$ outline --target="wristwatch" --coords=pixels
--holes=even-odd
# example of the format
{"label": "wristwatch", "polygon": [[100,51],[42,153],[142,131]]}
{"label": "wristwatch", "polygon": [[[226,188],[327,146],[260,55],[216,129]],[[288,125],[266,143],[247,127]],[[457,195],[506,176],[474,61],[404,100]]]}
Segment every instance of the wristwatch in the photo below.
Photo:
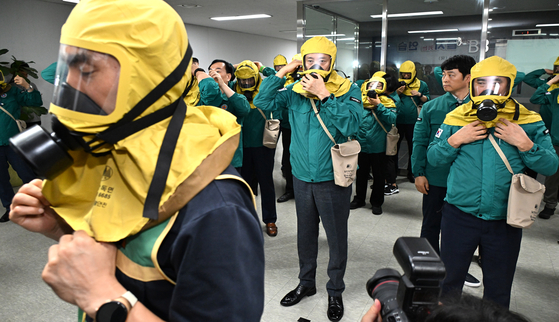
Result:
{"label": "wristwatch", "polygon": [[98,308],[95,318],[95,322],[125,322],[127,318],[130,311],[137,302],[137,298],[129,291],[128,291],[121,296],[113,300],[109,300]]}
{"label": "wristwatch", "polygon": [[28,92],[32,92],[34,89],[32,85],[30,84],[29,83],[29,88],[27,90]]}

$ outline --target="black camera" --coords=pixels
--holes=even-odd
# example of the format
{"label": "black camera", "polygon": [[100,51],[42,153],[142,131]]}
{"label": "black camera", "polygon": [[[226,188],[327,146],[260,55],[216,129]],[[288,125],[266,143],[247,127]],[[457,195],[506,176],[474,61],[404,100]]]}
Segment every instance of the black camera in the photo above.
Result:
{"label": "black camera", "polygon": [[404,86],[406,86],[407,85],[405,81],[400,81],[399,83],[399,87]]}
{"label": "black camera", "polygon": [[399,237],[396,242],[393,249],[393,254],[404,271],[403,277],[396,269],[386,268],[378,270],[366,284],[367,292],[373,299],[379,299],[382,306],[381,313],[383,321],[394,322],[403,322],[410,321],[419,322],[424,321],[433,308],[438,305],[441,290],[440,285],[446,274],[444,265],[440,258],[426,238],[410,237]]}
{"label": "black camera", "polygon": [[376,99],[378,96],[377,92],[373,89],[372,89],[367,92],[367,95],[369,98]]}

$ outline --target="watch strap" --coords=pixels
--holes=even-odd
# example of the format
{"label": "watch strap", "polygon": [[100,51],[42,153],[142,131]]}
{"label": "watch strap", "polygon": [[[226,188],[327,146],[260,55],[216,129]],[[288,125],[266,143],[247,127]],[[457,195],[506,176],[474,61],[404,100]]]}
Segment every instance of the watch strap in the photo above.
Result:
{"label": "watch strap", "polygon": [[130,310],[132,309],[137,302],[138,301],[136,297],[129,291],[125,292],[120,298],[123,298],[127,300],[130,305]]}

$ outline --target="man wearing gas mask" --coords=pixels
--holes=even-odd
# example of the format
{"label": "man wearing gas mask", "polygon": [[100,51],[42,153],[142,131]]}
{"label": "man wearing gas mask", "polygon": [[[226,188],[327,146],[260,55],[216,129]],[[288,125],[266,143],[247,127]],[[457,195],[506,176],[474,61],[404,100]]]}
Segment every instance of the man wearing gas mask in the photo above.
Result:
{"label": "man wearing gas mask", "polygon": [[[262,212],[262,220],[265,225],[265,230],[268,236],[273,237],[277,236],[278,230],[276,225],[277,217],[275,197],[275,189],[273,179],[273,172],[275,149],[271,149],[263,145],[263,133],[266,120],[274,117],[272,113],[259,110],[253,101],[260,88],[262,82],[261,71],[266,75],[275,74],[275,70],[247,60],[237,65],[235,75],[237,80],[233,88],[238,93],[245,96],[250,104],[251,110],[245,118],[243,128],[243,166],[241,172],[242,177],[249,182],[256,193],[257,185],[260,185]],[[255,179],[259,183],[254,185]]]}
{"label": "man wearing gas mask", "polygon": [[[287,109],[284,109],[280,111],[281,113],[281,134],[283,150],[281,164],[281,168],[283,176],[286,180],[286,186],[284,194],[280,196],[276,201],[279,203],[285,202],[294,198],[293,182],[292,167],[290,161],[290,151],[289,151],[291,143],[291,129],[289,119],[289,113]],[[293,72],[285,76],[286,78],[285,87],[300,80],[301,76],[297,73],[303,70],[301,65]],[[301,61],[301,55],[297,54],[293,56],[292,61],[295,60]]]}
{"label": "man wearing gas mask", "polygon": [[399,73],[399,80],[402,85],[397,91],[401,101],[398,107],[397,125],[400,136],[398,143],[398,154],[390,158],[389,169],[389,176],[387,180],[387,194],[391,194],[391,191],[397,188],[395,181],[398,171],[398,156],[400,149],[401,142],[405,138],[407,142],[408,152],[408,160],[407,177],[409,181],[413,183],[414,179],[412,171],[411,160],[414,128],[421,106],[430,98],[429,93],[429,89],[426,83],[418,78],[415,64],[411,61],[406,61],[400,66]]}
{"label": "man wearing gas mask", "polygon": [[559,160],[553,148],[549,134],[538,113],[530,111],[510,97],[517,68],[505,60],[495,55],[475,65],[471,70],[470,91],[471,101],[458,107],[448,114],[427,151],[428,162],[435,167],[450,167],[447,185],[446,202],[442,209],[441,232],[441,257],[448,272],[442,286],[443,296],[461,292],[471,259],[476,248],[480,245],[480,255],[483,259],[484,298],[508,308],[510,303],[510,294],[521,242],[522,229],[512,227],[506,223],[508,198],[512,176],[487,136],[492,134],[516,174],[530,168],[544,175],[556,173]]}
{"label": "man wearing gas mask", "polygon": [[[549,130],[554,148],[559,156],[559,104],[557,98],[559,91],[559,56],[554,64],[553,69],[538,69],[526,75],[524,82],[532,87],[537,88],[530,100],[532,104],[540,104],[540,113],[544,122]],[[545,204],[544,209],[540,212],[538,216],[543,219],[549,219],[554,213],[558,203],[559,181],[559,171],[554,174],[546,177],[545,182],[546,189],[543,200]],[[547,76],[547,80],[539,79],[543,76]]]}
{"label": "man wearing gas mask", "polygon": [[[10,182],[9,166],[8,161],[12,166],[24,183],[26,183],[36,178],[36,176],[28,165],[24,163],[21,159],[9,146],[9,138],[19,133],[19,129],[15,120],[19,119],[22,106],[40,106],[43,104],[41,94],[36,90],[23,78],[16,75],[14,78],[15,87],[6,82],[3,74],[0,70],[0,130],[0,161],[0,200],[6,211],[0,218],[0,222],[5,222],[9,221],[10,206],[14,195],[13,188]],[[18,86],[25,89],[21,90]]]}
{"label": "man wearing gas mask", "polygon": [[[328,239],[329,253],[328,275],[330,279],[327,284],[328,300],[327,317],[332,321],[340,321],[344,312],[342,296],[345,286],[343,279],[347,262],[347,224],[352,188],[335,185],[330,148],[334,145],[319,122],[312,105],[313,101],[322,120],[337,143],[343,143],[357,133],[361,119],[361,93],[359,88],[333,70],[337,51],[336,46],[325,37],[313,37],[305,42],[301,48],[303,62],[296,60],[292,61],[275,75],[267,78],[263,81],[260,92],[255,99],[255,105],[264,110],[288,109],[292,133],[292,139],[290,147],[297,217],[297,242],[299,261],[299,285],[285,296],[279,303],[284,306],[293,306],[306,297],[317,293],[315,277],[317,265],[319,222],[322,221]],[[300,82],[284,87],[284,76],[295,71],[300,65],[304,65],[303,77]]]}
{"label": "man wearing gas mask", "polygon": [[[218,107],[226,110],[236,116],[237,123],[243,127],[244,119],[250,111],[250,105],[244,95],[239,94],[235,92],[228,86],[229,82],[234,81],[233,67],[229,62],[218,59],[212,62],[209,67],[207,73],[200,67],[193,72],[196,77],[200,91],[200,105],[206,105]],[[236,168],[240,174],[243,160],[242,130],[241,132],[241,138],[233,159],[231,165]]]}
{"label": "man wearing gas mask", "polygon": [[367,186],[369,174],[372,170],[374,180],[370,197],[370,203],[372,207],[372,213],[376,215],[382,214],[382,205],[384,202],[384,192],[385,174],[387,167],[386,144],[386,131],[390,131],[393,125],[396,121],[396,106],[394,101],[386,93],[390,83],[396,80],[386,73],[379,71],[374,74],[372,78],[362,84],[361,89],[363,105],[362,118],[357,138],[361,146],[361,151],[359,154],[357,175],[356,180],[356,194],[350,205],[350,209],[356,209],[364,206],[367,190]]}
{"label": "man wearing gas mask", "polygon": [[185,102],[192,76],[190,67],[192,54],[183,21],[169,5],[162,1],[136,0],[107,1],[89,0],[76,5],[62,28],[54,99],[50,109],[53,116],[53,134],[35,126],[10,141],[47,181],[36,180],[22,187],[14,198],[10,216],[14,222],[31,231],[39,232],[60,242],[49,249],[49,259],[41,276],[62,299],[81,308],[80,321],[222,321],[224,316],[233,321],[259,321],[263,310],[264,265],[263,240],[249,187],[230,166],[239,138],[240,127],[231,113],[209,106],[187,106]]}

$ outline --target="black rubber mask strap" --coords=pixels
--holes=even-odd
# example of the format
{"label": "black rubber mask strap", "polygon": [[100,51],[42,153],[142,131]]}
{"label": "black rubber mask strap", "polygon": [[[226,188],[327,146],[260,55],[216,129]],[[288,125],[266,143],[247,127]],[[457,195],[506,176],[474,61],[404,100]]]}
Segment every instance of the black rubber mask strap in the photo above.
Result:
{"label": "black rubber mask strap", "polygon": [[186,116],[187,106],[183,99],[179,99],[178,106],[175,111],[165,134],[158,157],[154,174],[148,192],[145,202],[143,213],[143,217],[154,220],[158,219],[159,204],[163,193],[164,192],[174,153],[183,124]]}

